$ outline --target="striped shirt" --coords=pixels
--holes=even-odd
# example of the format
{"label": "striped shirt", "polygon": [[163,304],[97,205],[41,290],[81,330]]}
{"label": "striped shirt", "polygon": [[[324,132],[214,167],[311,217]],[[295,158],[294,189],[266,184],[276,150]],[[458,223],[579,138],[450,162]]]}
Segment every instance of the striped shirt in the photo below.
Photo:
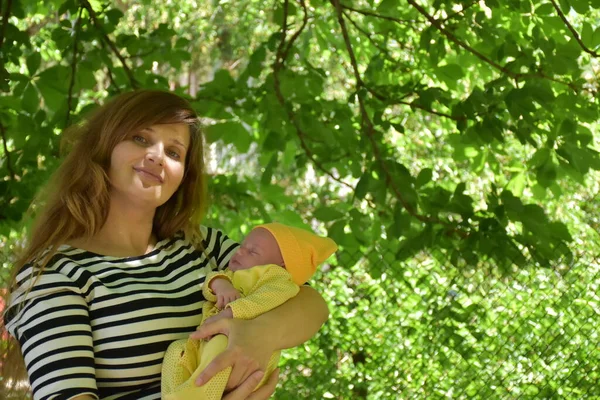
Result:
{"label": "striped shirt", "polygon": [[13,292],[4,318],[6,328],[20,342],[35,399],[68,399],[78,395],[87,394],[103,399],[160,399],[160,379],[162,359],[169,343],[187,337],[200,323],[204,298],[201,288],[207,274],[212,271],[224,269],[237,244],[221,232],[210,228],[203,228],[204,251],[198,250],[182,235],[159,241],[153,251],[142,256],[125,258],[104,256],[68,246],[61,246],[37,281],[32,281],[32,266],[27,264],[17,276],[17,289]]}

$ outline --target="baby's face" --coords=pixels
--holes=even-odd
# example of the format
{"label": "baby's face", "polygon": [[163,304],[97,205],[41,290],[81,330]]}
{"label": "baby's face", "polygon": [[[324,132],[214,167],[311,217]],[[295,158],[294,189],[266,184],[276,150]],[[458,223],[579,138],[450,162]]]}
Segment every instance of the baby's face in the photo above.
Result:
{"label": "baby's face", "polygon": [[232,257],[229,263],[229,269],[233,271],[250,268],[256,266],[270,264],[284,265],[283,258],[276,240],[270,232],[263,228],[258,228],[252,230]]}

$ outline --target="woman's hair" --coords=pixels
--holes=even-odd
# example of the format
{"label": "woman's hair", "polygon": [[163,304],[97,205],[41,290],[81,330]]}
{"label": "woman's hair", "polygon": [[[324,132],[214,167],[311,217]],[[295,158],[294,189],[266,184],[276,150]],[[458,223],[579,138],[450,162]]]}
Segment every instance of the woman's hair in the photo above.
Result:
{"label": "woman's hair", "polygon": [[[110,201],[110,184],[107,173],[114,147],[129,134],[157,124],[185,124],[189,126],[190,144],[186,157],[184,177],[178,189],[167,202],[157,208],[153,223],[153,231],[159,241],[181,231],[197,245],[201,242],[200,224],[206,209],[206,179],[203,160],[203,144],[197,115],[188,102],[175,94],[153,90],[139,90],[119,95],[100,107],[81,123],[72,126],[64,132],[61,147],[67,149],[67,155],[42,192],[32,204],[32,208],[39,208],[25,248],[13,266],[11,282],[11,289],[15,285],[17,273],[27,264],[35,264],[36,274],[41,274],[59,246],[74,239],[90,237],[99,232],[107,219]],[[3,381],[0,385],[26,377],[18,344],[12,337],[8,339],[14,343],[6,343],[0,351],[0,363]]]}

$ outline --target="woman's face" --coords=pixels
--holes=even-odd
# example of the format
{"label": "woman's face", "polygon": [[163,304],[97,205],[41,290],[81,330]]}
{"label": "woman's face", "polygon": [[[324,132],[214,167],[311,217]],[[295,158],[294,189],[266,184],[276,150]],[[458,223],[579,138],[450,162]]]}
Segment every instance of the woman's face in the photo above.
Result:
{"label": "woman's face", "polygon": [[185,161],[190,142],[189,126],[183,124],[159,124],[130,134],[114,148],[111,158],[111,163],[108,173],[111,185],[111,196],[125,199],[129,202],[158,207],[165,203],[175,192],[183,180],[185,169]]}

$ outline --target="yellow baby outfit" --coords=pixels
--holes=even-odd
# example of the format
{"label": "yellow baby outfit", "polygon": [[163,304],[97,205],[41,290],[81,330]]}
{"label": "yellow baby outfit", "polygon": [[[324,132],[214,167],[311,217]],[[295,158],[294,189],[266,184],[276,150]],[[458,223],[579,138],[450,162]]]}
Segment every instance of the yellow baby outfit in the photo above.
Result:
{"label": "yellow baby outfit", "polygon": [[[286,268],[273,264],[253,267],[245,270],[217,272],[208,275],[202,288],[206,301],[203,306],[203,316],[201,325],[208,318],[221,312],[215,307],[216,297],[210,288],[210,282],[217,277],[228,279],[240,293],[242,297],[226,305],[232,310],[233,318],[252,319],[282,304],[299,292],[299,285],[305,283],[315,271],[317,266],[337,250],[337,245],[331,239],[320,237],[308,231],[276,223],[271,223],[255,227],[267,229],[275,238],[280,248]],[[215,357],[226,349],[228,342],[227,336],[219,334],[211,338],[208,342],[192,339],[176,341],[169,346],[163,360],[162,375],[162,398],[168,400],[217,400],[221,399],[232,368],[230,367],[220,372],[202,386],[195,386],[195,379]],[[257,388],[264,384],[278,364],[280,351],[271,356],[264,376]]]}

